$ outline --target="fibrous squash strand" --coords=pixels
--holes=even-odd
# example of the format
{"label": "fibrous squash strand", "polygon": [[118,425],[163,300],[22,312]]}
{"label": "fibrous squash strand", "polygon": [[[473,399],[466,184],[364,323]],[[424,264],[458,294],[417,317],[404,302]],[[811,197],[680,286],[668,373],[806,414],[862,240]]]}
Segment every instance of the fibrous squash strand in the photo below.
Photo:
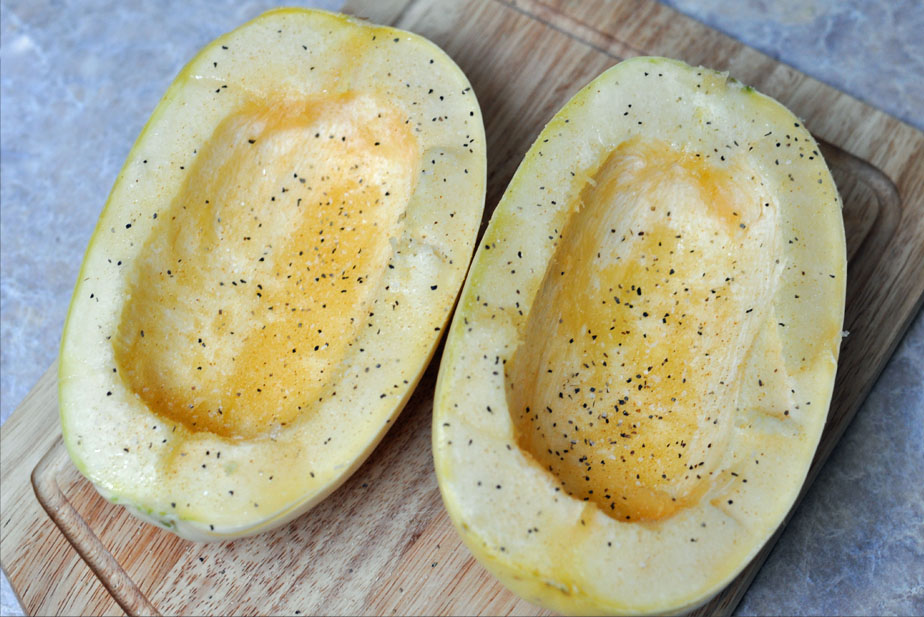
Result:
{"label": "fibrous squash strand", "polygon": [[114,348],[121,376],[151,410],[194,431],[210,431],[226,437],[252,437],[284,426],[320,402],[336,379],[341,361],[378,290],[378,282],[392,254],[389,239],[399,235],[402,215],[414,186],[417,144],[401,113],[369,95],[347,94],[306,100],[257,101],[224,120],[200,151],[169,211],[160,215],[164,233],[155,234],[138,259],[130,301],[125,304]]}
{"label": "fibrous squash strand", "polygon": [[740,369],[766,316],[765,305],[775,292],[778,275],[777,208],[762,189],[758,176],[740,161],[707,161],[696,152],[680,151],[663,142],[632,139],[615,148],[592,174],[578,199],[530,313],[525,338],[507,371],[508,398],[519,445],[559,480],[566,493],[597,504],[606,514],[623,521],[664,519],[699,499],[706,491],[730,434],[739,393]]}

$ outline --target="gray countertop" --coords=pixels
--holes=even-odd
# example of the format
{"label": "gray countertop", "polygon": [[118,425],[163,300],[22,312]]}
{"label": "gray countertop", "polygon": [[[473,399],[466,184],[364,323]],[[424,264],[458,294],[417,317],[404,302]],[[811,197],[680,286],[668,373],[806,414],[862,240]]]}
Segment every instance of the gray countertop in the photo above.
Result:
{"label": "gray countertop", "polygon": [[[227,1],[183,0],[114,3],[104,0],[1,0],[0,5],[0,327],[0,417],[4,422],[55,358],[70,295],[86,245],[115,176],[146,119],[181,66],[205,43],[274,5],[270,0]],[[924,483],[920,471],[924,456],[924,316],[919,315],[737,610],[739,614],[924,614]],[[924,128],[924,6],[920,0],[668,0],[667,4],[919,128]],[[0,615],[19,615],[22,611],[3,576]],[[336,9],[339,0],[308,3]]]}

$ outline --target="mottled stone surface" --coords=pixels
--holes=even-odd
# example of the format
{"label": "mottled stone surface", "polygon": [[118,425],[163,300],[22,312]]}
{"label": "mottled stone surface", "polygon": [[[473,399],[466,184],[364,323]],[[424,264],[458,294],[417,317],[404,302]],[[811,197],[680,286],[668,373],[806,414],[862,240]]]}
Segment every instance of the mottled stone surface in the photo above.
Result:
{"label": "mottled stone surface", "polygon": [[924,3],[920,0],[662,0],[667,5],[747,44],[782,62],[919,128],[924,129],[924,18]]}
{"label": "mottled stone surface", "polygon": [[[0,355],[0,419],[5,420],[54,359],[71,292],[87,241],[118,170],[157,101],[184,63],[207,42],[276,4],[271,0],[173,0],[162,2],[128,1],[115,5],[105,0],[1,0],[0,5]],[[920,315],[738,609],[740,614],[924,614],[924,483],[918,470],[924,457],[924,319]],[[924,6],[920,0],[703,0],[669,0],[673,7],[918,127],[924,128]],[[11,615],[21,612],[3,577],[0,614]],[[340,0],[311,2],[334,9]]]}

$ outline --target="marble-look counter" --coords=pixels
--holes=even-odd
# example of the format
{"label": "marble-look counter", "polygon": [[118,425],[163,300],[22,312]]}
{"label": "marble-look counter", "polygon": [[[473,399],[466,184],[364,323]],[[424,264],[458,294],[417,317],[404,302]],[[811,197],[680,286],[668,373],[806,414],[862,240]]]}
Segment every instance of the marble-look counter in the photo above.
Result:
{"label": "marble-look counter", "polygon": [[[112,3],[106,0],[3,0],[0,4],[0,224],[0,419],[5,420],[54,359],[70,296],[87,241],[116,174],[140,129],[179,68],[206,42],[276,4],[271,0],[230,1],[188,0]],[[920,470],[924,457],[924,313],[915,322],[737,610],[739,614],[924,614],[924,484]],[[669,5],[924,130],[924,4],[919,0],[668,0]],[[0,615],[22,614],[3,576]],[[336,9],[340,0],[325,0],[309,4]]]}

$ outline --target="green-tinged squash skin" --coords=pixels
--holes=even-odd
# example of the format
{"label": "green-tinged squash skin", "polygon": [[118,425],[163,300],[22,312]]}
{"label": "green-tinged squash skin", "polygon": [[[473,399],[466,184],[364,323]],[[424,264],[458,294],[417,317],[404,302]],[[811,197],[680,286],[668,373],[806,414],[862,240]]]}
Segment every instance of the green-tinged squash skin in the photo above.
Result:
{"label": "green-tinged squash skin", "polygon": [[255,534],[292,520],[332,492],[360,466],[400,413],[436,348],[464,279],[483,211],[486,170],[484,129],[479,105],[464,74],[442,50],[418,35],[320,11],[281,8],[267,13],[209,44],[177,76],[134,145],[116,181],[85,255],[65,326],[59,360],[59,402],[64,442],[74,463],[104,497],[146,520],[194,541],[222,540]]}
{"label": "green-tinged squash skin", "polygon": [[719,72],[664,58],[639,57],[615,65],[579,91],[548,123],[522,161],[480,241],[446,341],[434,400],[433,447],[436,472],[444,504],[463,541],[481,563],[515,593],[532,602],[565,614],[666,614],[686,612],[705,603],[737,576],[778,528],[800,492],[823,429],[830,403],[842,332],[846,276],[846,252],[840,197],[815,141],[799,119],[780,104]]}

